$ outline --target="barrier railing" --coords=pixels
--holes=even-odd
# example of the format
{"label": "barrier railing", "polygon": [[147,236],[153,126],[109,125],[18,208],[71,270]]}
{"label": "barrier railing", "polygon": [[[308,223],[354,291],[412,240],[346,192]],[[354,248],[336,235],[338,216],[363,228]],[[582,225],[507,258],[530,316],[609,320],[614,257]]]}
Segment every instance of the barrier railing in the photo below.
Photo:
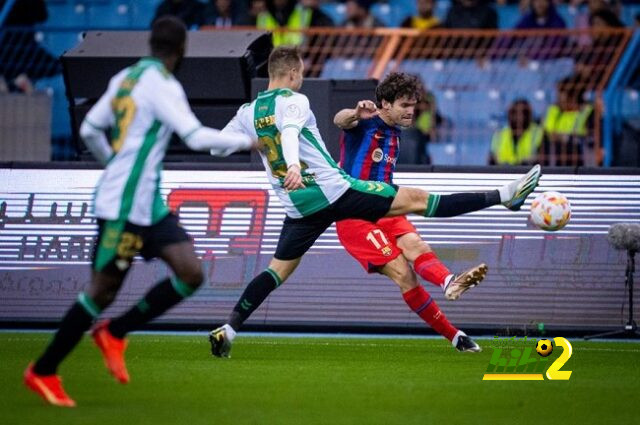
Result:
{"label": "barrier railing", "polygon": [[433,162],[449,164],[485,164],[490,155],[492,140],[508,122],[508,111],[517,99],[527,102],[534,118],[544,130],[537,158],[528,158],[528,162],[536,160],[553,165],[600,165],[606,155],[603,150],[601,125],[604,108],[603,92],[633,32],[626,29],[594,30],[530,30],[514,31],[434,30],[422,32],[409,29],[378,28],[370,30],[307,29],[301,48],[305,56],[307,76],[326,78],[380,78],[392,71],[404,71],[419,74],[430,93],[430,106],[442,116],[447,125],[432,129],[431,141],[440,142],[431,145]]}

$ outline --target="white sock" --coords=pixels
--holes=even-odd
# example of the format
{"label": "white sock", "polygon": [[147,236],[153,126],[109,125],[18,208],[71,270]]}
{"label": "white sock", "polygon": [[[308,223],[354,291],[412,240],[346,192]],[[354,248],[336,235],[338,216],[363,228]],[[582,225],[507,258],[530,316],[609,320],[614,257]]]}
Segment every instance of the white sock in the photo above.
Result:
{"label": "white sock", "polygon": [[448,286],[453,279],[454,278],[454,274],[449,274],[445,279],[444,283],[442,287],[443,288],[443,292],[445,292]]}
{"label": "white sock", "polygon": [[236,332],[229,324],[222,325],[225,330],[225,335],[230,342],[232,342],[234,338],[235,338],[237,333]]}
{"label": "white sock", "polygon": [[454,337],[451,342],[453,347],[456,347],[460,336],[468,336],[463,331],[459,330]]}

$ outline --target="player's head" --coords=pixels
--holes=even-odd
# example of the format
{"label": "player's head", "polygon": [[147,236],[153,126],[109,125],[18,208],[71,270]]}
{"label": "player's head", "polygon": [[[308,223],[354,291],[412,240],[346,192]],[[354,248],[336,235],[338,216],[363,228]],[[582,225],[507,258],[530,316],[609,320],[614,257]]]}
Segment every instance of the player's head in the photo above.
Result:
{"label": "player's head", "polygon": [[376,101],[381,114],[386,121],[398,126],[409,127],[412,123],[416,105],[420,98],[423,88],[421,83],[417,76],[404,73],[395,72],[388,75],[376,88]]}
{"label": "player's head", "polygon": [[185,25],[181,20],[175,17],[167,15],[159,18],[153,23],[149,43],[152,56],[156,57],[162,60],[169,69],[169,71],[174,71],[178,66],[185,53],[185,47],[187,34]]}
{"label": "player's head", "polygon": [[532,109],[528,101],[525,99],[520,98],[513,101],[508,110],[508,116],[509,126],[514,130],[521,132],[525,131],[530,125],[533,119]]}
{"label": "player's head", "polygon": [[281,46],[274,49],[269,56],[268,67],[269,78],[272,82],[276,81],[280,83],[285,87],[297,91],[302,87],[304,68],[304,64],[300,53],[297,47],[293,46]]}

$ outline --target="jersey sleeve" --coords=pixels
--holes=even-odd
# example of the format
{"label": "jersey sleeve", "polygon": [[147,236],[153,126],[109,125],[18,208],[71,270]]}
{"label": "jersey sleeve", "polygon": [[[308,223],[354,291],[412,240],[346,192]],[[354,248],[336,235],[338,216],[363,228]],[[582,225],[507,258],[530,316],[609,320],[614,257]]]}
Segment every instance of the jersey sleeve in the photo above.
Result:
{"label": "jersey sleeve", "polygon": [[247,133],[247,132],[242,123],[242,119],[241,115],[244,108],[246,108],[248,104],[244,104],[246,105],[241,106],[239,110],[237,111],[235,115],[225,126],[221,131],[223,133]]}
{"label": "jersey sleeve", "polygon": [[311,113],[308,98],[301,94],[296,94],[287,98],[283,106],[281,123],[280,124],[280,130],[281,132],[287,128],[295,128],[298,132],[302,131],[310,117]]}
{"label": "jersey sleeve", "polygon": [[121,78],[115,76],[110,81],[107,89],[105,92],[96,103],[89,111],[83,120],[94,129],[104,131],[113,126],[115,119],[111,103],[112,99],[114,99]]}
{"label": "jersey sleeve", "polygon": [[164,124],[171,128],[178,136],[184,140],[192,133],[203,126],[192,111],[188,103],[186,95],[180,84],[176,80],[162,76],[159,72],[155,71],[151,74],[150,83],[154,86],[153,97],[150,101],[151,106],[156,117]]}
{"label": "jersey sleeve", "polygon": [[343,138],[344,142],[351,145],[356,144],[358,145],[362,143],[362,140],[364,136],[365,131],[369,124],[369,120],[359,120],[356,126],[348,129],[344,129],[345,137]]}

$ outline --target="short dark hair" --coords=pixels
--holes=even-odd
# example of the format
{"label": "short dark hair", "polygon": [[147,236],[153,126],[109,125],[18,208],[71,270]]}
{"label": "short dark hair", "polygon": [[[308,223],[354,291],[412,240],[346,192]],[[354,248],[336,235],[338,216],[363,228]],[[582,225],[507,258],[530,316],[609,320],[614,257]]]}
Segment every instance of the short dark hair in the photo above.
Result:
{"label": "short dark hair", "polygon": [[273,50],[269,56],[268,63],[268,71],[269,77],[274,78],[282,77],[290,70],[298,67],[302,58],[300,51],[296,46],[279,46]]}
{"label": "short dark hair", "polygon": [[153,23],[149,43],[152,56],[163,58],[179,54],[183,48],[186,40],[186,27],[182,20],[170,15],[166,15],[159,18]]}
{"label": "short dark hair", "polygon": [[388,75],[376,88],[376,102],[378,107],[382,107],[382,100],[392,103],[396,100],[403,97],[412,98],[416,99],[416,101],[420,101],[423,90],[422,84],[417,76],[399,72],[395,72]]}

